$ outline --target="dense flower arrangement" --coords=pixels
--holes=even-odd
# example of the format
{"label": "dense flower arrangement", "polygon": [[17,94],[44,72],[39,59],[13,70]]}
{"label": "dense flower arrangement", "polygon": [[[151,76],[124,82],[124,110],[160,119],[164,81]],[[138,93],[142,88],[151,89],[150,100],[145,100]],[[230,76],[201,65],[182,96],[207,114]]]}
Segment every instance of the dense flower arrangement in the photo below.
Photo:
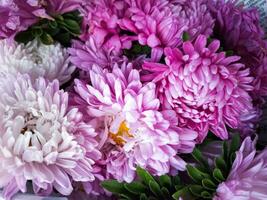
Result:
{"label": "dense flower arrangement", "polygon": [[32,193],[43,196],[64,196],[70,199],[74,199],[187,200],[202,199],[225,200],[267,200],[267,150],[258,135],[267,91],[267,41],[264,30],[260,25],[258,10],[254,8],[246,8],[235,0],[62,0],[2,0],[0,4],[0,157],[0,188],[4,199],[11,200],[19,193]]}

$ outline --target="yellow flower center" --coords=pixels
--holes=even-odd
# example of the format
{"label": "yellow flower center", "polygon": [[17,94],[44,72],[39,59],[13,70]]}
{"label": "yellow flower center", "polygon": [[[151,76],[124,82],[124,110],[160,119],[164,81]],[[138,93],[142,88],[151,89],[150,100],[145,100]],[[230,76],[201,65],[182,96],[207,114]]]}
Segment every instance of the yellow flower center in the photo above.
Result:
{"label": "yellow flower center", "polygon": [[121,123],[119,129],[117,133],[113,133],[111,132],[110,131],[109,136],[117,145],[122,146],[124,145],[126,141],[125,141],[124,137],[133,138],[133,134],[132,136],[129,132],[129,128],[127,126],[125,121]]}

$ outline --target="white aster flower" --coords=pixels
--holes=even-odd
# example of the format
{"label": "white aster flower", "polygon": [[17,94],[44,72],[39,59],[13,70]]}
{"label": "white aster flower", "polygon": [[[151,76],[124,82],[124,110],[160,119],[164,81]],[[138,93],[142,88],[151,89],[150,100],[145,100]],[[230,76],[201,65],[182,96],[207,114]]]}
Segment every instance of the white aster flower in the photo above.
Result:
{"label": "white aster flower", "polygon": [[74,66],[70,64],[69,56],[66,49],[62,48],[61,44],[46,45],[42,44],[36,40],[31,42],[26,45],[17,43],[13,41],[5,40],[0,40],[0,72],[6,72],[14,74],[20,73],[23,74],[29,74],[29,75],[33,81],[39,77],[43,77],[46,79],[51,81],[55,79],[59,80],[60,84],[67,82],[71,78],[71,74],[74,72],[75,68]]}

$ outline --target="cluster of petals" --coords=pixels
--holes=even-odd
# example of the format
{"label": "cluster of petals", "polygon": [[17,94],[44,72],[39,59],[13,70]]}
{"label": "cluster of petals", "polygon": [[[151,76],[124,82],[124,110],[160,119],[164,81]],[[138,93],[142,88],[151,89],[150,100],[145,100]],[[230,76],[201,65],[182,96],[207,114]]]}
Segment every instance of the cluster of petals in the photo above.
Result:
{"label": "cluster of petals", "polygon": [[4,0],[0,2],[0,11],[1,17],[0,38],[8,38],[12,37],[17,33],[21,31],[27,30],[30,26],[38,22],[39,18],[46,18],[52,20],[56,15],[80,9],[81,7],[82,0],[39,0],[41,1],[35,0]]}
{"label": "cluster of petals", "polygon": [[187,153],[191,152],[194,146],[197,133],[189,129],[177,127],[178,121],[173,111],[158,111],[160,103],[156,96],[155,87],[153,82],[143,85],[140,80],[140,76],[138,71],[132,68],[131,64],[124,63],[120,66],[114,65],[112,71],[94,65],[90,71],[90,84],[76,79],[75,91],[78,94],[72,98],[84,111],[88,117],[94,119],[95,127],[98,133],[100,150],[103,154],[102,160],[99,162],[103,167],[108,178],[115,178],[120,181],[125,181],[130,182],[134,180],[136,167],[139,166],[149,170],[152,174],[159,175],[165,174],[171,172],[175,173],[178,170],[184,170],[186,164],[176,153]]}
{"label": "cluster of petals", "polygon": [[247,137],[243,142],[240,148],[236,153],[236,157],[234,162],[230,173],[227,179],[222,183],[218,186],[216,196],[212,199],[217,200],[229,200],[233,199],[252,200],[262,200],[267,198],[266,184],[267,180],[267,151],[266,149],[259,153],[257,153],[256,148],[256,140],[252,141],[250,137]]}
{"label": "cluster of petals", "polygon": [[266,70],[267,48],[267,41],[264,36],[264,31],[260,24],[259,13],[256,8],[245,8],[241,5],[237,5],[237,1],[230,0],[232,1],[219,0],[210,5],[210,9],[216,21],[215,26],[214,32],[217,38],[223,41],[223,47],[225,50],[229,50],[233,51],[235,55],[241,56],[241,62],[245,64],[246,68],[249,68],[253,77],[255,77],[253,84],[255,86],[255,90],[253,92],[253,97],[257,100],[261,96],[266,96]]}
{"label": "cluster of petals", "polygon": [[48,82],[42,78],[32,81],[28,75],[16,75],[0,73],[0,90],[1,94],[0,101],[0,161],[0,187],[3,188],[3,195],[5,199],[11,199],[13,195],[20,191],[27,192],[27,182],[31,181],[35,193],[45,195],[50,194],[54,189],[63,195],[70,195],[73,189],[72,181],[82,182],[95,181],[93,170],[94,160],[100,158],[101,154],[97,149],[98,144],[95,138],[97,134],[92,126],[84,120],[84,118],[77,108],[68,109],[68,94],[62,90],[59,90],[59,82],[56,80],[52,82]]}
{"label": "cluster of petals", "polygon": [[18,73],[24,74],[28,74],[32,80],[42,77],[47,80],[52,81],[55,79],[59,80],[60,84],[62,84],[70,80],[71,76],[75,69],[74,65],[70,63],[70,59],[66,49],[63,49],[60,44],[46,45],[41,43],[36,40],[30,42],[26,45],[22,44],[19,44],[12,40],[0,40],[0,72],[4,72],[9,73],[16,75]]}
{"label": "cluster of petals", "polygon": [[254,89],[251,84],[253,78],[249,76],[249,69],[243,69],[244,65],[238,62],[241,57],[235,56],[226,57],[225,52],[218,52],[221,43],[217,40],[212,41],[207,47],[207,39],[204,35],[199,35],[194,43],[189,41],[183,43],[182,49],[174,48],[165,48],[165,64],[149,62],[144,62],[143,69],[151,72],[141,77],[145,81],[154,81],[157,85],[157,92],[163,109],[171,109],[175,111],[179,120],[179,126],[191,128],[199,133],[198,141],[203,141],[209,130],[222,139],[228,138],[227,125],[232,128],[238,128],[240,125],[240,117],[246,115],[253,109],[252,100],[248,92]]}

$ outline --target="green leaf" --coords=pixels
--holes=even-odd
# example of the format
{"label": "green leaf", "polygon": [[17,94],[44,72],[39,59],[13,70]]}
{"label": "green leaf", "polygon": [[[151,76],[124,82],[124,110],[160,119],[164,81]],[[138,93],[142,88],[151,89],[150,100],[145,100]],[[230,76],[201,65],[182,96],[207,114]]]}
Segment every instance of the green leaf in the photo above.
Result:
{"label": "green leaf", "polygon": [[197,183],[201,183],[202,179],[205,178],[209,178],[210,176],[208,174],[201,171],[195,167],[191,166],[192,165],[188,165],[186,166],[188,175]]}
{"label": "green leaf", "polygon": [[80,34],[80,27],[79,23],[74,20],[70,19],[65,19],[64,22],[65,27],[66,27],[72,32],[70,33],[78,34],[76,35]]}
{"label": "green leaf", "polygon": [[213,181],[209,179],[203,179],[202,182],[203,187],[206,189],[211,190],[215,190],[217,187]]}
{"label": "green leaf", "polygon": [[215,160],[215,166],[221,170],[221,171],[225,172],[227,169],[227,165],[225,161],[222,157],[217,157]]}
{"label": "green leaf", "polygon": [[149,183],[149,187],[153,194],[158,197],[160,198],[164,198],[163,194],[158,183],[155,181],[150,181]]}
{"label": "green leaf", "polygon": [[226,141],[224,141],[223,144],[223,154],[224,160],[228,160],[228,145]]}
{"label": "green leaf", "polygon": [[145,193],[147,189],[146,188],[144,185],[138,182],[130,182],[132,183],[128,183],[124,184],[124,187],[130,192],[134,194],[138,194],[137,195],[141,193]]}
{"label": "green leaf", "polygon": [[170,195],[171,195],[168,189],[164,187],[162,188],[161,189],[162,193],[164,197],[164,199],[169,199],[167,200],[171,199]]}
{"label": "green leaf", "polygon": [[189,192],[187,187],[185,187],[177,191],[172,195],[173,199],[177,200],[181,197],[182,197]]}
{"label": "green leaf", "polygon": [[164,175],[159,177],[159,182],[162,187],[170,188],[172,184],[171,179],[168,175]]}
{"label": "green leaf", "polygon": [[31,31],[21,31],[23,32],[19,32],[15,37],[15,40],[19,43],[23,43],[25,44],[33,40],[34,38],[34,37]]}
{"label": "green leaf", "polygon": [[205,191],[201,192],[201,197],[205,199],[211,199],[212,197],[212,196],[208,191]]}
{"label": "green leaf", "polygon": [[119,183],[118,181],[114,180],[105,180],[107,181],[103,181],[101,184],[102,187],[111,192],[115,194],[120,194],[127,193],[127,190],[125,188],[123,183]]}
{"label": "green leaf", "polygon": [[240,138],[238,134],[235,134],[232,139],[231,141],[229,154],[230,156],[233,152],[234,153],[239,149],[240,145]]}
{"label": "green leaf", "polygon": [[198,185],[190,185],[189,188],[190,191],[194,196],[201,197],[201,192],[205,191],[204,190],[204,188],[202,186]]}
{"label": "green leaf", "polygon": [[142,193],[140,196],[140,200],[148,200],[148,196],[147,198],[146,194]]}
{"label": "green leaf", "polygon": [[190,40],[190,36],[188,32],[184,32],[182,38],[184,42],[189,41]]}
{"label": "green leaf", "polygon": [[143,181],[145,185],[149,186],[150,181],[154,181],[155,183],[155,179],[150,175],[150,173],[143,169],[139,167],[138,166],[136,171],[139,178]]}
{"label": "green leaf", "polygon": [[39,27],[35,27],[37,28],[33,27],[32,30],[32,34],[34,37],[38,37],[42,35],[43,34],[43,30]]}
{"label": "green leaf", "polygon": [[174,176],[172,179],[172,185],[178,186],[176,185],[181,185],[181,180],[179,176]]}
{"label": "green leaf", "polygon": [[57,28],[58,26],[57,22],[55,21],[57,20],[52,21],[52,20],[48,22],[48,26],[53,29]]}
{"label": "green leaf", "polygon": [[220,169],[216,168],[215,168],[213,172],[213,176],[219,183],[225,180],[225,179]]}
{"label": "green leaf", "polygon": [[46,45],[50,45],[54,43],[54,41],[52,37],[52,36],[47,33],[43,33],[40,37],[41,42]]}
{"label": "green leaf", "polygon": [[233,50],[229,50],[227,51],[226,52],[226,56],[230,56],[234,55],[234,51]]}
{"label": "green leaf", "polygon": [[203,156],[200,150],[196,148],[195,148],[193,152],[192,151],[192,155],[196,161],[197,160],[205,169],[207,169],[208,172],[210,167],[207,161]]}

